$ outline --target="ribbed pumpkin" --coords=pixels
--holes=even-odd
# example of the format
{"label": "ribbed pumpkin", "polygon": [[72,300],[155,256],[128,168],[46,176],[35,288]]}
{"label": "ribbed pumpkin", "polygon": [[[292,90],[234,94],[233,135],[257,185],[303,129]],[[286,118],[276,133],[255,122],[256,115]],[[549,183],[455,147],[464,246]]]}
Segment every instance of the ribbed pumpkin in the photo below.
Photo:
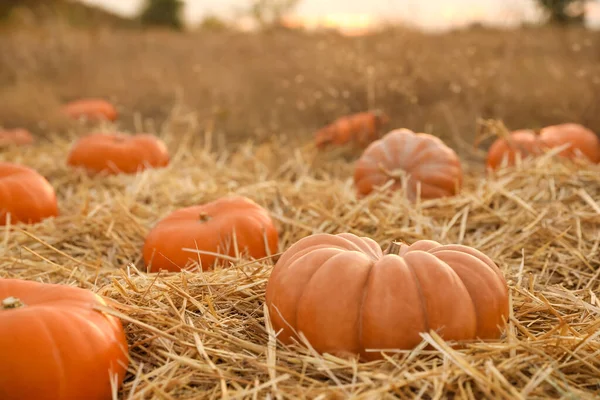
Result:
{"label": "ribbed pumpkin", "polygon": [[169,156],[167,147],[162,141],[153,135],[145,134],[127,135],[119,133],[96,133],[81,138],[73,145],[67,160],[68,165],[84,168],[91,173],[126,174],[133,174],[145,169],[163,167],[169,164]]}
{"label": "ribbed pumpkin", "polygon": [[386,114],[379,110],[373,110],[349,115],[341,117],[317,131],[315,134],[315,143],[318,148],[322,148],[328,145],[343,145],[351,143],[361,147],[364,147],[378,138],[379,138],[382,128],[389,123],[389,118]]}
{"label": "ribbed pumpkin", "polygon": [[559,153],[560,156],[566,157],[571,159],[576,158],[585,158],[592,163],[596,163],[600,162],[600,141],[598,137],[594,132],[579,124],[571,123],[554,125],[543,128],[540,132],[539,139],[543,146],[547,148],[554,148],[569,144],[569,147]]}
{"label": "ribbed pumpkin", "polygon": [[28,130],[20,128],[15,129],[0,130],[0,147],[5,147],[13,145],[28,145],[33,143],[34,139],[32,135]]}
{"label": "ribbed pumpkin", "polygon": [[123,380],[128,363],[128,346],[122,325],[119,319],[94,309],[95,306],[107,306],[103,299],[88,290],[68,286],[13,279],[0,279],[0,400],[107,400],[112,399],[111,379],[116,389]]}
{"label": "ribbed pumpkin", "polygon": [[416,200],[419,186],[421,199],[430,199],[455,195],[461,187],[463,178],[460,160],[456,153],[441,140],[433,135],[422,133],[416,133],[407,129],[397,129],[388,133],[381,139],[370,144],[355,165],[354,182],[359,195],[367,195],[377,187],[382,185],[391,180],[395,181],[391,189],[396,190],[402,187],[402,176],[407,179],[407,197],[411,200]]}
{"label": "ribbed pumpkin", "polygon": [[63,106],[63,113],[67,116],[73,119],[84,119],[96,122],[104,120],[109,121],[115,121],[118,117],[118,113],[114,105],[103,99],[90,98],[88,99],[82,99],[73,101],[68,103]]}
{"label": "ribbed pumpkin", "polygon": [[6,225],[10,212],[10,223],[15,224],[20,222],[25,223],[36,223],[46,218],[57,216],[59,213],[55,192],[51,184],[41,175],[35,170],[25,166],[17,164],[5,162],[0,162],[0,225]]}
{"label": "ribbed pumpkin", "polygon": [[420,333],[435,330],[446,340],[458,341],[499,338],[509,314],[508,288],[501,272],[492,260],[476,249],[460,245],[444,245],[428,240],[418,241],[411,245],[393,244],[385,255],[375,241],[348,233],[336,234],[317,234],[303,238],[290,247],[279,259],[269,279],[266,290],[266,300],[273,329],[283,343],[290,344],[301,332],[317,352],[346,356],[358,355],[365,360],[381,359],[381,350],[411,349],[421,342]]}
{"label": "ribbed pumpkin", "polygon": [[[200,262],[204,271],[213,267],[218,258],[215,254],[235,256],[234,235],[238,251],[257,259],[276,254],[278,246],[278,233],[267,210],[248,198],[241,196],[229,196],[201,205],[179,209],[158,222],[146,237],[143,252],[144,261],[152,273],[160,270],[177,271],[189,268]],[[199,255],[182,249],[202,250],[207,253]]]}
{"label": "ribbed pumpkin", "polygon": [[517,158],[524,159],[527,157],[540,155],[542,151],[541,144],[538,137],[534,131],[530,130],[518,130],[513,132],[506,138],[499,138],[492,144],[488,150],[486,166],[491,169],[496,169],[503,165],[506,166],[511,166],[515,165]]}

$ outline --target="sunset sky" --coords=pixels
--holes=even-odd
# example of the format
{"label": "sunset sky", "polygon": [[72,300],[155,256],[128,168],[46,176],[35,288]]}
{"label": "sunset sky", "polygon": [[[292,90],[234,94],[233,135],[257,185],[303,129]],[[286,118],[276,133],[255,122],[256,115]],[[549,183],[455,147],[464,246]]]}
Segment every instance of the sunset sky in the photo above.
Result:
{"label": "sunset sky", "polygon": [[[439,29],[461,25],[475,21],[497,24],[510,24],[523,20],[535,20],[539,15],[532,0],[370,0],[304,0],[295,12],[297,17],[312,20],[326,17],[330,20],[351,24],[357,20],[364,24],[366,20],[373,21],[381,18],[402,20],[424,28]],[[207,14],[216,14],[224,16],[231,16],[235,10],[243,7],[250,2],[243,0],[186,0],[186,19],[194,23]],[[140,6],[142,0],[81,0],[85,2],[102,6],[127,15],[135,14]],[[590,9],[590,23],[595,26],[600,26],[600,2],[596,2]]]}

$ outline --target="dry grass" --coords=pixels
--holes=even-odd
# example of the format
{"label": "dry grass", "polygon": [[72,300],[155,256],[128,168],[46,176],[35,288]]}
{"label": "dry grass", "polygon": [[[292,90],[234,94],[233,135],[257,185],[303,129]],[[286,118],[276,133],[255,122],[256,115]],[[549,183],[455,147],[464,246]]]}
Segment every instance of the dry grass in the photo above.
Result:
{"label": "dry grass", "polygon": [[[161,136],[167,141],[174,160],[169,167],[132,176],[90,178],[64,166],[70,140],[58,138],[32,147],[5,151],[0,158],[31,165],[46,175],[58,191],[62,216],[33,226],[18,226],[2,232],[4,245],[0,255],[0,277],[15,277],[87,287],[116,301],[116,314],[123,319],[130,345],[131,363],[121,398],[140,399],[259,398],[415,398],[567,398],[592,399],[600,396],[600,261],[600,167],[560,163],[548,157],[486,179],[479,163],[468,163],[465,188],[457,198],[410,204],[398,193],[388,200],[382,193],[357,200],[351,184],[352,163],[340,159],[336,154],[318,153],[309,145],[292,147],[275,141],[259,145],[248,144],[232,153],[208,132],[200,138],[193,133],[174,136],[167,126]],[[280,251],[309,233],[347,231],[370,236],[384,245],[397,238],[410,242],[423,238],[475,246],[493,258],[504,272],[510,285],[512,312],[506,336],[496,342],[468,344],[464,350],[454,350],[434,333],[424,335],[423,345],[410,352],[391,353],[385,361],[363,363],[318,355],[303,347],[287,348],[277,343],[264,315],[264,291],[272,265],[271,261],[240,260],[211,273],[145,274],[139,259],[144,236],[158,219],[175,208],[207,201],[231,192],[249,196],[270,210],[281,232]],[[428,343],[436,350],[423,350]]]}
{"label": "dry grass", "polygon": [[[432,37],[406,31],[368,38],[310,37],[291,34],[271,35],[141,33],[98,30],[80,33],[64,27],[42,26],[33,30],[18,30],[0,38],[0,123],[7,126],[26,126],[48,139],[26,148],[3,150],[0,159],[31,165],[47,177],[57,190],[62,216],[31,226],[19,226],[1,230],[0,277],[15,277],[87,287],[116,301],[116,313],[124,319],[132,360],[120,399],[262,398],[398,398],[591,399],[600,397],[600,167],[560,163],[548,158],[486,179],[479,153],[467,151],[479,117],[500,117],[512,128],[535,127],[572,119],[600,132],[600,50],[599,33],[576,31],[466,32]],[[506,335],[498,342],[472,343],[456,351],[433,333],[424,335],[423,345],[413,351],[390,355],[384,362],[360,363],[315,354],[304,347],[286,348],[277,343],[264,315],[264,288],[272,267],[271,261],[238,260],[229,267],[202,274],[146,275],[140,260],[144,236],[160,217],[177,208],[208,201],[229,193],[245,194],[270,210],[280,229],[280,251],[310,233],[347,231],[372,237],[384,246],[395,238],[410,242],[425,238],[474,246],[492,257],[504,272],[510,285],[512,312]],[[353,155],[341,152],[317,153],[307,141],[313,129],[343,113],[362,110],[371,104],[383,108],[393,117],[392,125],[434,131],[458,149],[466,163],[465,190],[456,198],[410,204],[399,193],[390,199],[380,194],[357,200],[351,185]],[[90,177],[67,168],[64,161],[73,136],[65,134],[72,126],[54,115],[61,101],[87,95],[110,96],[122,107],[124,128],[155,132],[166,140],[172,155],[171,166],[133,176]],[[231,141],[250,138],[266,142],[247,143],[234,150]]]}
{"label": "dry grass", "polygon": [[[428,35],[404,29],[395,29],[368,37],[348,38],[328,34],[312,36],[288,32],[257,34],[198,32],[181,35],[176,33],[98,28],[81,31],[54,22],[33,27],[22,27],[0,34],[0,98],[10,101],[0,101],[0,125],[28,127],[40,135],[53,131],[63,132],[69,125],[55,116],[57,108],[63,102],[84,96],[103,96],[115,101],[121,110],[123,128],[153,131],[160,128],[142,121],[151,120],[158,126],[165,121],[175,103],[198,115],[200,125],[194,129],[199,134],[206,124],[212,123],[231,140],[251,136],[263,139],[283,132],[290,136],[308,137],[317,128],[343,114],[378,107],[389,113],[393,124],[446,137],[454,133],[470,139],[475,131],[477,118],[500,118],[512,129],[543,126],[573,120],[600,132],[600,32],[579,30],[526,29],[515,31],[476,30],[437,35]],[[142,123],[134,123],[137,112]]]}

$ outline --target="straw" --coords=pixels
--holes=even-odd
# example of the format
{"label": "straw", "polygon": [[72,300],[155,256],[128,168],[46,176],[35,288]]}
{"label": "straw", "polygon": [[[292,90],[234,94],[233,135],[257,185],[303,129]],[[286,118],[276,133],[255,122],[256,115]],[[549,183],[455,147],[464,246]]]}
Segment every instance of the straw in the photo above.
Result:
{"label": "straw", "polygon": [[[383,191],[358,199],[352,186],[353,159],[315,150],[312,145],[277,141],[244,145],[226,152],[212,149],[217,137],[176,136],[163,132],[174,159],[169,167],[129,176],[89,177],[64,165],[69,143],[59,140],[2,152],[1,159],[30,165],[46,176],[58,191],[61,217],[30,226],[18,225],[2,231],[3,248],[0,252],[0,276],[87,287],[111,300],[112,309],[104,309],[123,319],[132,358],[119,399],[301,398],[460,398],[471,399],[568,398],[591,399],[600,397],[600,167],[561,161],[550,155],[486,175],[482,161],[465,164],[465,185],[457,197],[411,203],[399,192],[389,196]],[[512,311],[505,335],[498,341],[468,343],[457,349],[434,332],[423,332],[423,343],[412,351],[387,351],[384,360],[366,363],[319,354],[303,344],[283,347],[265,316],[264,294],[268,278],[279,253],[304,236],[318,232],[338,233],[344,231],[371,237],[384,246],[395,240],[411,243],[422,238],[474,246],[494,259],[509,282]],[[140,255],[145,236],[159,219],[178,208],[206,202],[233,193],[248,196],[269,210],[280,231],[280,252],[265,260],[227,259],[216,271],[146,274]]]}

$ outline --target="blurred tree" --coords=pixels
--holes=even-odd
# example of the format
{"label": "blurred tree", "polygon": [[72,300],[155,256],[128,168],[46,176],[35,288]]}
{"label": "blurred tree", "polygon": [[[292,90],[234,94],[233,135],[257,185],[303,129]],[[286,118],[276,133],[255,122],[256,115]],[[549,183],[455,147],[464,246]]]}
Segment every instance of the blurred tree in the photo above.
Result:
{"label": "blurred tree", "polygon": [[52,3],[52,1],[36,0],[0,0],[0,20],[8,18],[14,9],[18,7],[29,7],[47,3]]}
{"label": "blurred tree", "polygon": [[585,23],[586,11],[586,4],[594,0],[535,0],[537,4],[541,7],[547,17],[548,22],[552,24],[563,25],[582,25]]}
{"label": "blurred tree", "polygon": [[225,31],[230,29],[229,25],[226,21],[219,17],[214,15],[209,15],[204,17],[198,26],[198,29],[202,30],[211,31]]}
{"label": "blurred tree", "polygon": [[180,30],[183,29],[182,11],[184,5],[183,0],[146,0],[139,17],[140,21],[143,25],[168,27]]}
{"label": "blurred tree", "polygon": [[299,4],[302,0],[252,0],[247,13],[255,20],[259,27],[264,28],[277,26],[281,26],[284,18],[292,12]]}

